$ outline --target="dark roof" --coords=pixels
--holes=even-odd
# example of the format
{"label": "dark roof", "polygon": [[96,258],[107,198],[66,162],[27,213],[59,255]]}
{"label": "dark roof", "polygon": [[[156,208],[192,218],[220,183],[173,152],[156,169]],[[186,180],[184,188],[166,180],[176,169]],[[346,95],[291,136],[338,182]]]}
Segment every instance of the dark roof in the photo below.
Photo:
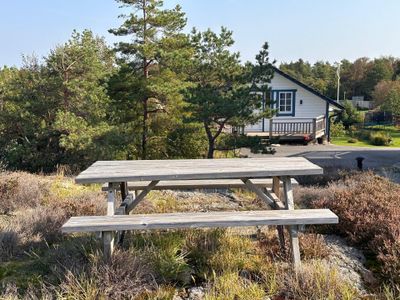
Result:
{"label": "dark roof", "polygon": [[321,98],[334,106],[342,110],[345,108],[340,104],[338,103],[334,100],[322,94],[313,88],[301,82],[290,75],[284,72],[278,68],[277,67],[273,67],[276,72],[284,77],[300,86],[313,94]]}

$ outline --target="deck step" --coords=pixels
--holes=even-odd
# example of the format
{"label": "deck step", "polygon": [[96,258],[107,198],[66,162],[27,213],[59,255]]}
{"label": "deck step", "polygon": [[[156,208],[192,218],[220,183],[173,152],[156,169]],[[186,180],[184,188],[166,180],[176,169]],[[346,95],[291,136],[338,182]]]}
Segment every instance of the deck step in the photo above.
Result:
{"label": "deck step", "polygon": [[157,229],[188,228],[227,227],[250,226],[275,225],[297,225],[320,224],[334,224],[338,223],[338,218],[333,212],[328,209],[300,209],[298,210],[280,210],[215,212],[181,213],[159,214],[118,215],[112,216],[90,216],[72,217],[62,226],[61,230],[65,233],[82,232],[115,231],[134,230]]}
{"label": "deck step", "polygon": [[[238,179],[219,179],[215,180],[187,180],[165,181],[160,181],[152,190],[168,190],[191,189],[208,189],[231,188],[242,188],[246,187],[242,180]],[[139,181],[137,182],[128,182],[128,190],[142,190],[150,184],[150,181]],[[272,188],[272,178],[263,178],[261,179],[250,179],[254,184],[259,187],[265,187]],[[295,178],[291,178],[292,185],[299,185]],[[102,186],[102,190],[105,191],[109,188],[107,183]],[[281,187],[283,182],[280,182]]]}

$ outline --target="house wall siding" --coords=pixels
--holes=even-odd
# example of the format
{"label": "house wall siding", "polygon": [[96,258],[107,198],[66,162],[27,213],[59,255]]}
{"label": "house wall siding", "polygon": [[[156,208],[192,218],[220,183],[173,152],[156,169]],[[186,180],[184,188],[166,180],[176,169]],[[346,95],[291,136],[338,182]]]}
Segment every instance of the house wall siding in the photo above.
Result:
{"label": "house wall siding", "polygon": [[[325,115],[326,111],[326,101],[308,91],[286,78],[279,74],[275,72],[274,76],[269,85],[272,90],[296,90],[295,99],[295,114],[293,117],[289,116],[274,116],[273,119],[279,119],[302,118],[308,118],[312,119],[322,115]],[[262,120],[257,123],[253,125],[249,125],[245,127],[245,132],[262,132]],[[269,132],[269,119],[264,119],[264,131]],[[302,99],[302,104],[299,103]]]}

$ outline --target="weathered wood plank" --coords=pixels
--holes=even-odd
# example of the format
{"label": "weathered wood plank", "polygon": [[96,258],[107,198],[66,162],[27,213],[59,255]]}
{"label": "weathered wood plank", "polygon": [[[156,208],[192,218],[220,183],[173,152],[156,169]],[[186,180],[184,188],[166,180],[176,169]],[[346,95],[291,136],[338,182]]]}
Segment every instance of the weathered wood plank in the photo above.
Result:
{"label": "weathered wood plank", "polygon": [[285,205],[283,204],[279,198],[271,189],[266,188],[265,187],[264,192],[268,197],[274,201],[275,207],[273,208],[278,209],[285,209]]}
{"label": "weathered wood plank", "polygon": [[243,179],[242,180],[245,185],[246,185],[249,190],[253,192],[262,200],[268,205],[270,205],[273,209],[275,206],[275,202],[262,191],[261,188],[258,187],[253,184],[250,179],[245,178]]}
{"label": "weathered wood plank", "polygon": [[[152,190],[164,190],[168,189],[172,190],[179,189],[207,189],[230,188],[243,188],[247,186],[239,179],[220,179],[216,180],[187,180],[165,181],[160,181]],[[135,182],[127,182],[127,188],[132,191],[142,190],[150,184],[150,181],[137,181]],[[256,179],[252,179],[253,184],[259,187],[267,187],[271,188],[273,185],[273,178],[258,178]],[[291,178],[292,185],[298,185],[297,179]],[[102,191],[108,191],[108,185],[106,184],[102,186]],[[278,178],[277,182],[274,184],[282,185]]]}
{"label": "weathered wood plank", "polygon": [[[288,228],[290,240],[291,247],[291,251],[293,263],[296,268],[301,264],[300,253],[299,241],[298,236],[298,226],[294,225],[289,225]],[[282,177],[281,179],[283,182],[286,209],[289,211],[295,211],[294,208],[294,204],[293,191],[290,179],[289,177]]]}
{"label": "weathered wood plank", "polygon": [[153,181],[141,191],[139,195],[137,195],[134,199],[132,196],[132,201],[126,204],[125,211],[127,214],[138,205],[151,190],[157,185],[159,181],[155,180],[156,181]]}
{"label": "weathered wood plank", "polygon": [[193,213],[152,214],[101,216],[90,216],[72,217],[63,225],[61,229],[63,233],[106,231],[133,230],[156,229],[179,228],[225,227],[250,226],[275,225],[296,225],[319,224],[334,224],[338,223],[338,217],[328,209],[305,209],[292,211],[286,210],[248,211]]}
{"label": "weathered wood plank", "polygon": [[[281,182],[279,177],[273,177],[272,193],[271,194],[275,195],[281,204],[279,208],[283,206],[284,209],[284,205],[280,200],[280,184]],[[277,227],[278,237],[280,245],[280,247],[283,253],[285,253],[285,244],[284,227],[280,225],[278,226]]]}
{"label": "weathered wood plank", "polygon": [[151,160],[123,161],[98,161],[75,178],[77,183],[96,183],[113,182],[136,181],[171,180],[206,179],[260,178],[279,176],[314,175],[323,173],[323,169],[302,157],[275,157],[272,158],[221,159],[173,160]]}
{"label": "weathered wood plank", "polygon": [[[110,231],[103,232],[102,236],[103,242],[103,252],[105,259],[110,259],[112,255],[114,248],[114,238],[115,234],[114,232],[110,230]],[[115,214],[116,208],[116,184],[112,183],[108,184],[107,206],[107,216],[112,216]]]}

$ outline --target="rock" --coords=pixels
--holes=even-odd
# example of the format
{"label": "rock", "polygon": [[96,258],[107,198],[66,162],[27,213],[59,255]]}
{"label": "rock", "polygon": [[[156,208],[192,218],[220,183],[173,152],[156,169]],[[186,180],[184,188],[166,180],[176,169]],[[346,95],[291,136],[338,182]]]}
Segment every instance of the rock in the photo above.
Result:
{"label": "rock", "polygon": [[377,281],[374,277],[372,272],[365,268],[364,264],[366,261],[365,257],[360,250],[353,247],[347,245],[346,241],[342,238],[334,235],[325,235],[324,238],[327,245],[331,252],[331,254],[328,259],[328,261],[337,267],[341,275],[349,281],[353,283],[356,288],[363,294],[368,294],[363,283],[363,280],[370,284],[376,283]]}
{"label": "rock", "polygon": [[204,287],[193,287],[189,289],[188,290],[188,300],[200,300],[204,299],[205,291]]}

